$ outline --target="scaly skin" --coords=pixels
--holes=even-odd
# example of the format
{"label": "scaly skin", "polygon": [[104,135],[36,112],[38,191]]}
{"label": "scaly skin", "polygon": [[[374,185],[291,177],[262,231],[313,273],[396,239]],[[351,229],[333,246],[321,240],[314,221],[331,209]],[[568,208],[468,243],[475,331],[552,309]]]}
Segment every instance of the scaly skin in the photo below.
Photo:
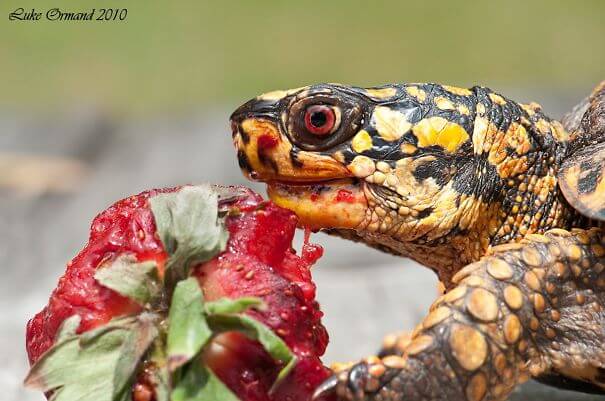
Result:
{"label": "scaly skin", "polygon": [[[604,256],[601,226],[578,212],[599,219],[601,187],[602,158],[574,153],[580,148],[605,140],[603,110],[604,84],[562,124],[545,116],[537,104],[520,105],[480,86],[467,89],[431,84],[403,84],[367,89],[325,84],[262,95],[241,106],[232,116],[232,127],[240,165],[247,177],[267,182],[270,197],[278,204],[296,211],[302,224],[418,261],[435,271],[448,290],[410,338],[388,338],[380,355],[341,369],[318,392],[335,391],[342,400],[504,400],[517,384],[533,376],[555,385],[605,393],[605,373]],[[559,183],[570,183],[563,197]],[[573,171],[588,172],[576,180]]]}

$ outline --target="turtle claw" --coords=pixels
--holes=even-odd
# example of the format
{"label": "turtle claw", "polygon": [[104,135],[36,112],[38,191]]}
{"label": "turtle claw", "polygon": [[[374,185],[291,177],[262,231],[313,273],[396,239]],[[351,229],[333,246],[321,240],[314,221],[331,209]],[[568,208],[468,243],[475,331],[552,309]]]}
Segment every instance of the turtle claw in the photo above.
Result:
{"label": "turtle claw", "polygon": [[365,392],[366,383],[368,378],[368,367],[366,363],[361,362],[354,365],[350,368],[346,382],[348,389],[354,396],[358,397],[362,397]]}
{"label": "turtle claw", "polygon": [[312,401],[318,401],[322,400],[326,397],[335,395],[338,400],[359,400],[363,399],[367,392],[368,376],[368,366],[365,362],[361,362],[344,369],[336,372],[316,389],[313,395]]}
{"label": "turtle claw", "polygon": [[324,397],[335,393],[339,381],[337,375],[332,375],[326,380],[318,386],[312,396],[311,401],[319,401]]}

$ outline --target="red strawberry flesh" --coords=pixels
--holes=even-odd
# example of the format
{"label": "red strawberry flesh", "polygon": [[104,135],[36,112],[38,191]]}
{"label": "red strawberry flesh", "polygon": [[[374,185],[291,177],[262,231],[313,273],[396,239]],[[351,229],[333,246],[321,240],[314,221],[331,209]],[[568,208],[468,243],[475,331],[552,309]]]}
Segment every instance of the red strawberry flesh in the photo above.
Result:
{"label": "red strawberry flesh", "polygon": [[[237,333],[226,333],[217,337],[205,353],[205,361],[229,388],[243,401],[288,401],[309,400],[314,388],[329,376],[329,370],[323,366],[319,358],[324,352],[328,342],[328,335],[320,320],[322,315],[315,298],[315,286],[311,280],[310,267],[322,253],[321,247],[309,244],[306,238],[302,257],[297,255],[291,245],[298,219],[292,212],[278,207],[246,188],[233,188],[239,195],[234,200],[221,202],[221,208],[228,209],[227,227],[230,235],[226,251],[195,269],[194,274],[199,280],[208,301],[222,297],[238,298],[244,296],[254,296],[263,299],[267,307],[261,311],[253,310],[248,313],[274,330],[286,343],[297,357],[298,363],[291,373],[270,393],[271,386],[282,367],[267,354],[260,344]],[[82,316],[79,333],[95,328],[114,317],[139,312],[139,306],[98,283],[94,278],[95,269],[123,254],[134,255],[139,261],[156,260],[161,270],[167,256],[158,237],[148,198],[162,192],[173,192],[179,188],[148,191],[116,203],[94,219],[88,244],[68,265],[65,273],[50,297],[48,305],[27,324],[26,345],[31,364],[53,344],[58,328],[66,318],[76,314]]]}
{"label": "red strawberry flesh", "polygon": [[79,332],[87,331],[107,322],[113,317],[135,312],[139,309],[136,304],[97,283],[93,276],[98,267],[122,254],[133,254],[141,261],[154,259],[162,262],[166,256],[161,242],[155,234],[155,222],[147,200],[156,193],[174,191],[174,189],[162,191],[148,191],[119,201],[101,213],[93,220],[87,245],[67,266],[66,272],[60,279],[57,286],[53,292],[46,307],[27,323],[26,346],[31,364],[53,344],[58,328],[65,319],[75,314],[81,317]]}
{"label": "red strawberry flesh", "polygon": [[223,381],[242,398],[248,400],[307,400],[313,391],[330,373],[321,363],[319,356],[323,354],[328,342],[328,335],[320,320],[322,315],[315,298],[315,286],[311,280],[310,268],[315,254],[308,256],[309,260],[297,256],[291,245],[298,220],[294,214],[256,196],[254,201],[248,198],[238,200],[229,206],[239,214],[228,219],[227,225],[230,235],[226,251],[217,258],[199,268],[195,274],[201,280],[206,298],[258,296],[268,305],[266,310],[249,312],[253,316],[267,325],[282,338],[297,356],[298,363],[286,382],[278,386],[272,398],[267,395],[279,369],[261,348],[248,346],[251,341],[240,338],[228,337],[221,339],[222,348],[238,358],[222,358],[222,360],[237,360],[246,367],[235,369],[212,360],[208,362]]}

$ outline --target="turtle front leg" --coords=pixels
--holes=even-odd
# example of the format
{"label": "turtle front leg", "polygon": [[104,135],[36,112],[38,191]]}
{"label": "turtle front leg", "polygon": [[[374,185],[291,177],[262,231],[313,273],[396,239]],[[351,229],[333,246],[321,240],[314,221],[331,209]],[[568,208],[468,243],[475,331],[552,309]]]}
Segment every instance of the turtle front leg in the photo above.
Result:
{"label": "turtle front leg", "polygon": [[371,357],[339,372],[318,389],[318,394],[335,391],[340,399],[393,401],[398,400],[430,401],[445,400],[492,401],[505,399],[515,386],[534,376],[549,374],[561,374],[605,389],[605,316],[603,306],[605,302],[605,255],[601,230],[552,230],[543,235],[530,235],[519,244],[494,247],[490,255],[462,269],[453,278],[454,287],[432,305],[430,313],[414,331],[411,343],[405,347],[402,356]]}

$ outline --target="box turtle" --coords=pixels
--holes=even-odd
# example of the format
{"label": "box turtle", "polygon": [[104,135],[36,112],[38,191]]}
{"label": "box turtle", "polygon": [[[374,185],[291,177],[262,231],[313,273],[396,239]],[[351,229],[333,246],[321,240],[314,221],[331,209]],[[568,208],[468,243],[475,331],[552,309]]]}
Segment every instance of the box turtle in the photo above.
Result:
{"label": "box turtle", "polygon": [[537,103],[520,104],[481,86],[466,89],[436,84],[397,84],[365,89],[337,84],[322,84],[261,95],[239,107],[230,118],[240,167],[249,178],[266,182],[271,200],[297,213],[304,225],[398,255],[411,258],[435,271],[446,289],[412,333],[386,337],[379,353],[354,364],[341,365],[316,393],[335,392],[341,400],[402,400],[505,400],[516,386],[532,377],[558,387],[605,394],[605,167],[605,81],[560,122],[546,116]]}

